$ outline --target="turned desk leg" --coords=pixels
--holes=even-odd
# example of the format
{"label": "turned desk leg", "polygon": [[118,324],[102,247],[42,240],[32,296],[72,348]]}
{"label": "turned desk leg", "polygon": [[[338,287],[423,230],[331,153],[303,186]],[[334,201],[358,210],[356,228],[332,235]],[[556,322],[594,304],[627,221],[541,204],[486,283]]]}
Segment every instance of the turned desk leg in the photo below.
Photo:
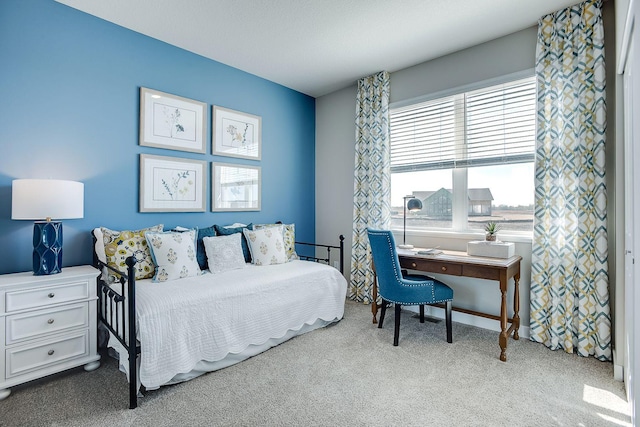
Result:
{"label": "turned desk leg", "polygon": [[507,360],[506,353],[508,337],[507,322],[507,293],[506,284],[501,283],[501,303],[500,320],[501,332],[499,338],[499,344],[501,349],[500,360],[504,362]]}
{"label": "turned desk leg", "polygon": [[520,275],[518,274],[514,276],[514,312],[513,323],[515,328],[514,333],[514,339],[519,341],[519,329],[520,325],[519,308],[519,281]]}

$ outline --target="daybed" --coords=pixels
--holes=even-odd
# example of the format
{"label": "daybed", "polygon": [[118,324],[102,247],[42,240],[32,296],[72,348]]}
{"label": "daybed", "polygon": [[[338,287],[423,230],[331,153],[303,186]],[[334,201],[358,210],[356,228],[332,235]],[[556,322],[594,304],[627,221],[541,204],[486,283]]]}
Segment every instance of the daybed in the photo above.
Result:
{"label": "daybed", "polygon": [[[104,272],[98,279],[98,319],[109,335],[108,347],[117,353],[121,370],[126,373],[129,381],[129,408],[134,409],[141,389],[151,390],[166,385],[188,380],[204,373],[227,367],[260,353],[293,337],[338,321],[343,317],[347,284],[342,274],[343,252],[343,235],[338,246],[296,243],[311,248],[314,255],[297,257],[292,240],[287,260],[273,265],[246,263],[244,267],[225,270],[232,261],[225,259],[221,270],[213,265],[198,274],[176,280],[158,281],[163,266],[154,265],[154,278],[136,279],[149,266],[143,266],[130,253],[142,256],[145,244],[139,237],[143,234],[150,243],[155,236],[166,238],[166,232],[137,230],[138,242],[131,240],[128,249],[111,249],[111,255],[126,257],[119,265],[126,264],[126,271],[107,262],[111,229],[94,229],[95,266]],[[197,239],[198,255],[202,262],[203,242],[212,242],[214,238]],[[326,248],[327,258],[316,258],[315,247]],[[121,245],[134,234],[116,236],[117,243]],[[340,263],[340,270],[329,265],[333,259]],[[331,248],[339,250],[339,258],[331,255]],[[229,233],[228,229],[221,229],[219,234]]]}

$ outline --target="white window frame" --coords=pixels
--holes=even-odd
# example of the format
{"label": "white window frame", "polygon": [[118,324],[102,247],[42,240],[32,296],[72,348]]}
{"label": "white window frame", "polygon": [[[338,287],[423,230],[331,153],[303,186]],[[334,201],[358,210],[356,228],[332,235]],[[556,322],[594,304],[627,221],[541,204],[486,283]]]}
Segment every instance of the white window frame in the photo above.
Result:
{"label": "white window frame", "polygon": [[[466,196],[468,188],[468,168],[454,168],[452,175],[452,187],[457,190],[453,192],[452,207],[452,228],[437,228],[407,229],[406,234],[410,236],[443,238],[467,240],[484,238],[484,232],[468,229],[468,200]],[[388,108],[392,110],[451,96],[474,91],[489,87],[535,76],[535,68],[525,70],[441,91],[430,94],[390,103]],[[517,243],[532,243],[533,231],[502,230],[500,234],[502,238]],[[394,228],[393,231],[403,233],[402,228]]]}

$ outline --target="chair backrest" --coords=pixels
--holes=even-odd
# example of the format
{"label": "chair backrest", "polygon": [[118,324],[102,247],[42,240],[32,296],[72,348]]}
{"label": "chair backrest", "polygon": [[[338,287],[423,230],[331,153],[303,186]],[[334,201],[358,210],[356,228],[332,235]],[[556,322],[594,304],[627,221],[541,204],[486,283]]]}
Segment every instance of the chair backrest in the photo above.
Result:
{"label": "chair backrest", "polygon": [[402,273],[396,249],[395,239],[391,231],[387,230],[379,230],[367,229],[374,264],[378,282],[378,291],[383,299],[394,301],[397,300],[397,295],[402,278]]}

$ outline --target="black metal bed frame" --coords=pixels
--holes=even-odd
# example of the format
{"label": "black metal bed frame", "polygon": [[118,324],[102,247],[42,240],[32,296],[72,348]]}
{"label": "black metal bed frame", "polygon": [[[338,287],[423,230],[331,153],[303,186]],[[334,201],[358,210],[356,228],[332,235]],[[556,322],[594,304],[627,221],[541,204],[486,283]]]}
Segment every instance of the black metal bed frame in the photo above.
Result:
{"label": "black metal bed frame", "polygon": [[339,245],[337,246],[319,244],[302,242],[293,242],[297,245],[310,246],[316,249],[321,248],[326,248],[327,253],[326,258],[320,258],[315,256],[305,255],[299,255],[300,260],[306,260],[324,263],[330,266],[331,258],[331,249],[339,249],[339,268],[340,272],[344,275],[344,241],[345,237],[341,234],[339,237]]}
{"label": "black metal bed frame", "polygon": [[[141,352],[141,347],[136,337],[135,272],[134,267],[137,261],[134,256],[128,257],[125,261],[127,268],[126,274],[107,265],[98,259],[94,250],[94,265],[103,272],[107,271],[118,279],[115,283],[107,283],[103,278],[102,274],[97,277],[98,297],[98,323],[107,329],[120,343],[126,350],[128,354],[129,382],[129,409],[135,409],[137,405],[138,382],[137,359]],[[331,249],[339,249],[339,270],[344,276],[344,236],[340,234],[338,246],[301,242],[295,242],[296,245],[310,246],[316,248],[324,248],[327,252],[326,258],[309,255],[299,255],[300,259],[324,263],[330,266],[331,258]],[[93,238],[95,246],[96,238],[94,234]]]}

